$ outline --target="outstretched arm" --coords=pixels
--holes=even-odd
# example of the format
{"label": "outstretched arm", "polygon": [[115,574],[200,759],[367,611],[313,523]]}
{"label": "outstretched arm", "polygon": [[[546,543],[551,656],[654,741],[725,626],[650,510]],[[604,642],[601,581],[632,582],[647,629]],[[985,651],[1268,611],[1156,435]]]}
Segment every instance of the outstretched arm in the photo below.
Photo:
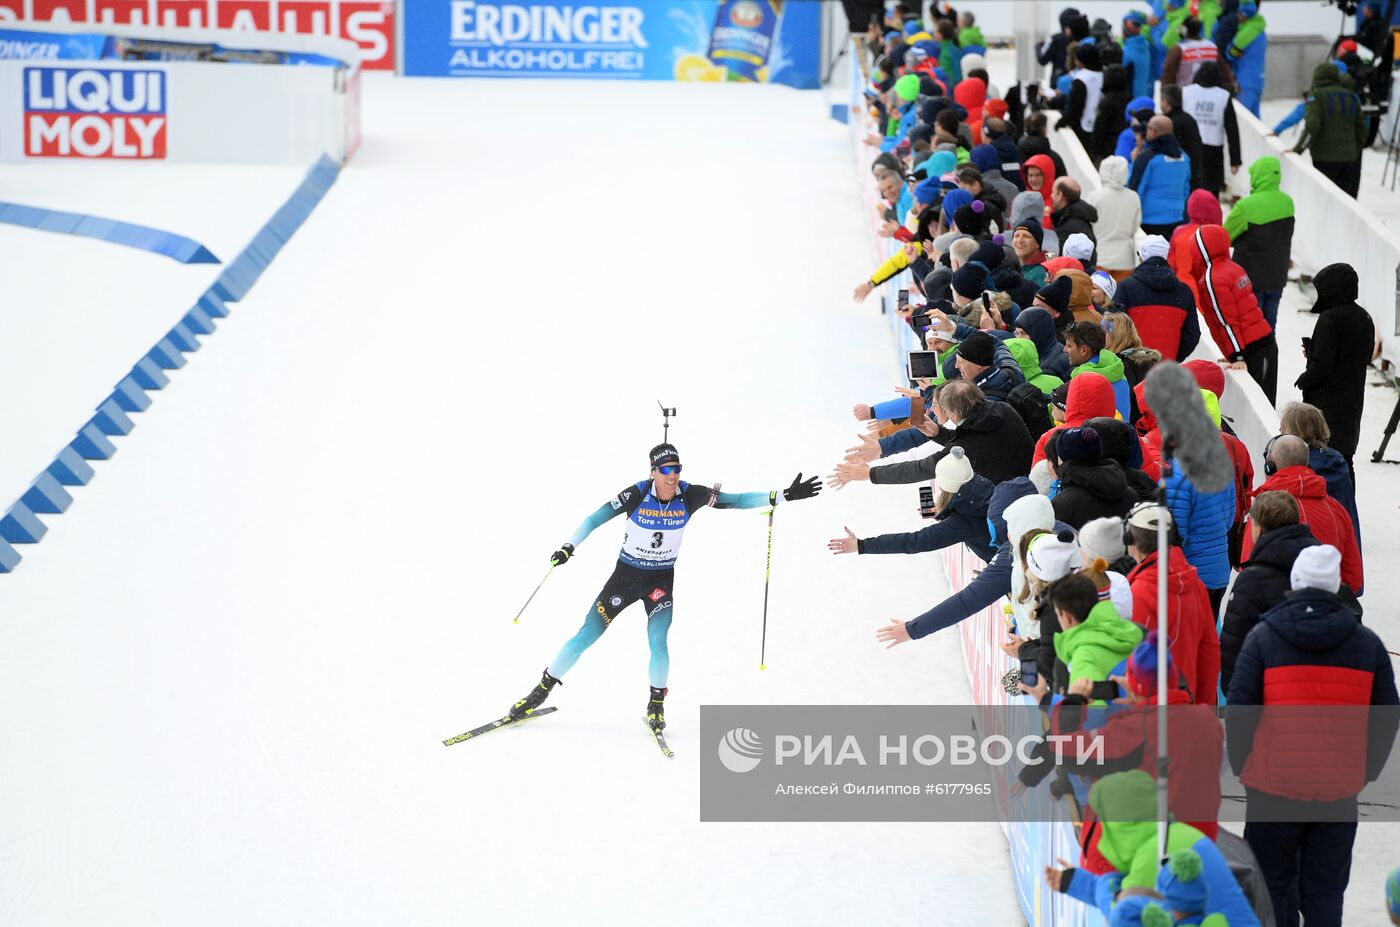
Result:
{"label": "outstretched arm", "polygon": [[713,494],[713,506],[717,508],[733,508],[742,509],[776,505],[780,499],[784,501],[795,501],[813,497],[821,491],[822,485],[819,478],[814,476],[804,480],[800,472],[786,489],[767,492],[733,493],[718,492]]}
{"label": "outstretched arm", "polygon": [[604,504],[586,518],[571,536],[568,541],[571,546],[576,547],[580,544],[598,527],[622,513],[623,508],[615,506],[613,501]]}

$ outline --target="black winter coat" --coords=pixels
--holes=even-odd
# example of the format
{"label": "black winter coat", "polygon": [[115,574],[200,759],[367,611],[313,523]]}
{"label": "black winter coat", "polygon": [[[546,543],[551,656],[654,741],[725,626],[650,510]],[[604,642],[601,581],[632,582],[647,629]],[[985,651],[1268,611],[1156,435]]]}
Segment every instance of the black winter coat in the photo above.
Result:
{"label": "black winter coat", "polygon": [[1347,264],[1334,264],[1322,269],[1313,279],[1317,292],[1317,299],[1312,311],[1321,314],[1312,335],[1306,370],[1294,384],[1302,391],[1303,401],[1316,406],[1323,412],[1331,432],[1330,446],[1350,460],[1358,447],[1362,408],[1365,397],[1367,371],[1372,353],[1375,330],[1370,315],[1355,302],[1358,294],[1356,272]]}
{"label": "black winter coat", "polygon": [[1306,525],[1298,524],[1277,528],[1260,536],[1252,550],[1250,560],[1244,565],[1236,579],[1226,606],[1220,634],[1220,683],[1222,691],[1228,691],[1238,653],[1245,639],[1265,612],[1282,602],[1290,588],[1290,574],[1293,564],[1301,550],[1319,543]]}
{"label": "black winter coat", "polygon": [[1191,190],[1205,188],[1204,162],[1202,142],[1198,126],[1194,117],[1184,110],[1178,109],[1167,114],[1173,124],[1173,133],[1181,149],[1190,158]]}
{"label": "black winter coat", "polygon": [[916,483],[934,478],[936,463],[955,446],[962,447],[974,472],[996,484],[1029,473],[1034,446],[1026,426],[1018,414],[1003,401],[988,400],[979,405],[968,418],[955,429],[940,429],[937,439],[942,445],[942,450],[930,456],[911,461],[871,467],[870,482],[878,484]]}
{"label": "black winter coat", "polygon": [[1052,501],[1055,517],[1078,530],[1090,520],[1103,517],[1123,517],[1139,499],[1137,494],[1129,485],[1123,470],[1116,461],[1107,460],[1093,466],[1066,462],[1059,467],[1060,489]]}
{"label": "black winter coat", "polygon": [[[1096,208],[1084,200],[1078,200],[1052,213],[1050,218],[1055,231],[1061,243],[1061,248],[1070,235],[1077,233],[1085,234],[1096,246],[1097,240],[1092,226],[1099,218]],[[1096,255],[1090,258],[1096,264]]]}

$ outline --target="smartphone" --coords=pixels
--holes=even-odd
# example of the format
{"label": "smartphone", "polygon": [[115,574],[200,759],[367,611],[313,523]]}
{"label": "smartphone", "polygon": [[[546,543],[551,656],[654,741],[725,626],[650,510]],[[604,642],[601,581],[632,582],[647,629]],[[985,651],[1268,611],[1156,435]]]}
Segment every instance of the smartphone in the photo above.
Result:
{"label": "smartphone", "polygon": [[903,311],[909,308],[909,289],[899,289],[897,295],[897,311]]}
{"label": "smartphone", "polygon": [[1035,687],[1038,683],[1038,668],[1035,659],[1023,659],[1020,661],[1021,673],[1021,681],[1028,687]]}
{"label": "smartphone", "polygon": [[930,378],[936,376],[938,364],[938,351],[912,351],[908,353],[907,371],[910,381],[922,378]]}
{"label": "smartphone", "polygon": [[1120,693],[1118,684],[1110,680],[1098,681],[1093,684],[1090,697],[1094,700],[1112,701],[1120,697]]}
{"label": "smartphone", "polygon": [[920,514],[922,518],[929,519],[936,517],[936,511],[934,505],[934,496],[932,487],[928,486],[921,486],[919,490],[920,498]]}

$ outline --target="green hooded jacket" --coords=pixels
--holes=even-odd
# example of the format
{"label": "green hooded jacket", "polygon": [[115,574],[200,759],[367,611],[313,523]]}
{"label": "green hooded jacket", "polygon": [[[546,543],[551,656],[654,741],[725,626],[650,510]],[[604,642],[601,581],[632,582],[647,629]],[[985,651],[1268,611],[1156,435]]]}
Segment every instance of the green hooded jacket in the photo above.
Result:
{"label": "green hooded jacket", "polygon": [[1367,135],[1367,121],[1362,112],[1360,100],[1333,63],[1325,63],[1315,68],[1312,85],[1305,107],[1303,132],[1293,149],[1300,154],[1310,148],[1315,162],[1352,162],[1361,155]]}
{"label": "green hooded jacket", "polygon": [[[1106,775],[1090,788],[1089,802],[1100,819],[1102,829],[1098,847],[1100,854],[1123,875],[1121,888],[1139,887],[1153,889],[1156,883],[1158,854],[1156,845],[1158,837],[1156,781],[1142,769]],[[1195,828],[1183,823],[1171,823],[1168,829],[1168,854],[1192,847],[1205,836]]]}
{"label": "green hooded jacket", "polygon": [[985,47],[986,45],[980,26],[974,25],[959,30],[957,38],[957,42],[960,48],[966,48],[970,46],[980,46]]}
{"label": "green hooded jacket", "polygon": [[[1182,24],[1190,15],[1190,5],[1183,1],[1179,7],[1166,6],[1165,14],[1166,26],[1161,36],[1161,46],[1168,50],[1180,41],[1181,37],[1180,31]],[[1203,31],[1203,35],[1210,34]]]}
{"label": "green hooded jacket", "polygon": [[1096,682],[1107,680],[1112,668],[1127,657],[1143,639],[1142,627],[1120,617],[1111,602],[1101,601],[1092,608],[1084,622],[1055,634],[1053,639],[1056,654],[1070,669],[1070,683],[1086,678]]}
{"label": "green hooded jacket", "polygon": [[1020,338],[1011,338],[1003,342],[1017,362],[1027,382],[1037,386],[1048,398],[1052,392],[1063,384],[1063,380],[1055,376],[1041,371],[1036,345],[1031,340]]}
{"label": "green hooded jacket", "polygon": [[1124,379],[1125,375],[1122,360],[1117,354],[1105,348],[1095,357],[1088,361],[1073,368],[1070,375],[1071,379],[1083,373],[1090,372],[1099,374],[1105,377],[1111,384]]}
{"label": "green hooded jacket", "polygon": [[1295,210],[1292,198],[1280,190],[1281,164],[1277,157],[1267,154],[1250,164],[1251,193],[1236,202],[1222,223],[1233,244],[1233,259],[1244,268],[1256,291],[1276,291],[1286,288],[1289,257],[1295,226]]}

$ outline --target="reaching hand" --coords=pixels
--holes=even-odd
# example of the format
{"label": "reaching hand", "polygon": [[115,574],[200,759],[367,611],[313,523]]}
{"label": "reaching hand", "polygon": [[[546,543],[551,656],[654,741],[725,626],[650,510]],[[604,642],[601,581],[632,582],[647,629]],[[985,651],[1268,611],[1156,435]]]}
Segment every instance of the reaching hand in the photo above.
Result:
{"label": "reaching hand", "polygon": [[1062,858],[1056,858],[1062,868],[1047,866],[1044,871],[1047,884],[1053,892],[1067,892],[1073,877],[1074,868]]}
{"label": "reaching hand", "polygon": [[853,300],[858,303],[864,301],[873,290],[874,285],[868,281],[866,281],[856,287],[853,293]]}
{"label": "reaching hand", "polygon": [[558,566],[567,562],[573,554],[575,549],[573,545],[569,543],[564,543],[559,550],[555,551],[551,558],[551,562],[552,566]]}
{"label": "reaching hand", "polygon": [[914,399],[922,401],[922,395],[918,389],[901,386],[897,386],[893,389],[898,395],[904,398]]}
{"label": "reaching hand", "polygon": [[1002,642],[1000,646],[1003,652],[1009,656],[1013,657],[1017,657],[1021,647],[1030,639],[1025,637],[1021,637],[1014,634],[1008,634],[1007,638]]}
{"label": "reaching hand", "polygon": [[852,410],[854,418],[858,421],[866,421],[873,419],[873,411],[871,406],[867,404],[855,404]]}
{"label": "reaching hand", "polygon": [[881,451],[878,434],[874,432],[870,432],[857,438],[862,442],[857,446],[846,449],[846,462],[859,461],[867,462],[879,459],[881,455]]}
{"label": "reaching hand", "polygon": [[1049,688],[1044,679],[1039,679],[1034,687],[1030,687],[1023,681],[1017,684],[1020,690],[1023,694],[1031,695],[1037,703],[1042,701]]}
{"label": "reaching hand", "polygon": [[876,632],[878,642],[888,642],[885,649],[891,649],[900,644],[911,640],[907,627],[903,621],[894,620],[889,625],[878,628]]}
{"label": "reaching hand", "polygon": [[804,481],[800,472],[788,487],[783,490],[784,501],[795,501],[814,497],[821,491],[822,485],[819,478],[814,476]]}
{"label": "reaching hand", "polygon": [[843,538],[836,538],[832,539],[828,542],[828,546],[832,553],[836,555],[852,553],[859,553],[859,543],[855,534],[847,527],[845,529],[846,536]]}
{"label": "reaching hand", "polygon": [[848,482],[869,480],[870,468],[867,462],[860,460],[838,463],[834,473],[827,478],[835,489],[839,489]]}
{"label": "reaching hand", "polygon": [[1085,677],[1071,683],[1068,689],[1068,694],[1075,695],[1080,695],[1087,698],[1092,695],[1094,680]]}

